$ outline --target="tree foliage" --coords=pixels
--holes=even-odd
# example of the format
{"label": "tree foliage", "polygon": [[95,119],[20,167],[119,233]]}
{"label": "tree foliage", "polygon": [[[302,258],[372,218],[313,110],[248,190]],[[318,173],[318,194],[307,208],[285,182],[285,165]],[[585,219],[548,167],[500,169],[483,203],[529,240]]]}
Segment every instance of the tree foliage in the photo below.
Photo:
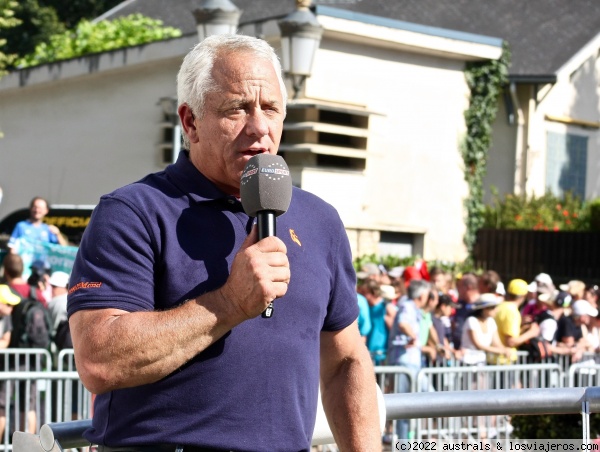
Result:
{"label": "tree foliage", "polygon": [[468,185],[469,193],[464,202],[466,210],[466,230],[464,241],[470,255],[475,243],[477,231],[484,225],[483,179],[486,173],[488,154],[491,145],[492,129],[498,108],[498,104],[502,90],[508,81],[508,70],[510,58],[510,52],[505,42],[501,57],[497,60],[468,63],[465,71],[467,82],[471,92],[470,104],[465,114],[467,134],[462,146],[462,155],[464,163],[465,179]]}
{"label": "tree foliage", "polygon": [[37,46],[43,43],[48,43],[53,35],[65,33],[67,30],[74,29],[82,19],[94,19],[120,3],[123,0],[18,0],[12,8],[4,8],[5,3],[9,3],[13,0],[0,0],[0,17],[4,11],[14,12],[14,18],[19,21],[18,25],[8,29],[0,26],[0,40],[6,41],[2,51],[6,54],[16,56],[4,63],[4,67],[9,70],[14,69],[17,61],[34,52]]}
{"label": "tree foliage", "polygon": [[74,29],[82,19],[92,20],[98,17],[123,1],[121,0],[38,0],[41,5],[53,8],[56,12],[60,22],[64,24],[67,29]]}
{"label": "tree foliage", "polygon": [[[20,25],[20,20],[14,17],[14,10],[18,5],[16,1],[12,0],[0,0],[0,30],[5,30]],[[10,65],[16,59],[16,55],[12,54],[8,54],[3,51],[6,44],[6,39],[0,38],[0,76],[4,75],[6,67]]]}
{"label": "tree foliage", "polygon": [[[60,22],[54,9],[50,7],[41,6],[37,0],[19,0],[14,9],[14,16],[20,23],[16,26],[6,29],[0,29],[0,39],[6,39],[6,44],[4,50],[7,54],[13,54],[20,57],[34,51],[35,47],[42,42],[48,41],[53,34],[61,33],[65,31],[65,26]],[[9,70],[14,68],[14,62],[6,66]]]}
{"label": "tree foliage", "polygon": [[107,20],[92,22],[85,20],[80,21],[75,30],[62,33],[51,36],[48,42],[38,44],[33,52],[18,60],[16,65],[21,68],[77,57],[84,55],[112,50],[180,36],[182,31],[171,27],[163,27],[162,21],[149,18],[139,14],[134,14],[118,18],[111,21]]}

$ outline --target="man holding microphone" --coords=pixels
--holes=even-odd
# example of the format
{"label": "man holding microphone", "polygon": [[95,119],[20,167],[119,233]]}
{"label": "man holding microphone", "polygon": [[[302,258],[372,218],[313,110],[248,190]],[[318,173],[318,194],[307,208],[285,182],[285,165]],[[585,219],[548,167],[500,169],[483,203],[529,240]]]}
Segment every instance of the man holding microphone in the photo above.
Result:
{"label": "man holding microphone", "polygon": [[[93,427],[85,436],[102,451],[309,451],[320,385],[326,414],[340,450],[357,451],[381,450],[375,381],[371,361],[358,332],[354,271],[346,233],[335,209],[315,196],[294,187],[289,210],[278,218],[277,235],[259,239],[254,220],[245,213],[240,201],[240,179],[246,163],[257,154],[277,154],[285,117],[286,93],[279,63],[271,47],[260,39],[238,35],[208,37],[186,55],[178,76],[178,111],[184,134],[184,148],[175,165],[102,197],[85,232],[72,273],[68,309],[78,370],[87,389],[97,394]],[[272,301],[275,307],[271,319],[260,316]]]}

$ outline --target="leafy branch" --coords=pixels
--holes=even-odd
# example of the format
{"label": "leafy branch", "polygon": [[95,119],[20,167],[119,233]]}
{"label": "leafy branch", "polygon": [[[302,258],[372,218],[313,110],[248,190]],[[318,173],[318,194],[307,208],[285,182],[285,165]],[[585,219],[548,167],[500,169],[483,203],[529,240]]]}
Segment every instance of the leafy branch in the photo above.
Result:
{"label": "leafy branch", "polygon": [[83,20],[78,23],[76,29],[51,36],[50,40],[37,45],[34,52],[17,61],[16,66],[20,68],[24,68],[85,55],[138,45],[160,40],[181,36],[181,31],[172,27],[164,27],[162,21],[146,17],[140,14],[133,14],[110,21],[106,20],[95,22]]}
{"label": "leafy branch", "polygon": [[504,43],[501,57],[497,60],[468,63],[465,72],[466,80],[471,92],[469,108],[465,112],[467,134],[461,146],[461,151],[464,163],[465,177],[469,191],[468,197],[464,201],[466,212],[466,231],[464,241],[470,256],[474,246],[477,232],[484,224],[485,205],[483,201],[483,180],[486,175],[488,155],[492,139],[492,128],[498,109],[498,104],[502,90],[508,81],[508,69],[510,62],[510,53],[507,43]]}
{"label": "leafy branch", "polygon": [[[8,29],[19,25],[22,22],[14,16],[14,10],[18,5],[16,1],[12,0],[0,0],[0,29]],[[6,39],[0,37],[0,77],[6,74],[6,67],[12,63],[16,58],[17,56],[13,54],[7,54],[2,51],[2,48],[6,45],[7,41]]]}

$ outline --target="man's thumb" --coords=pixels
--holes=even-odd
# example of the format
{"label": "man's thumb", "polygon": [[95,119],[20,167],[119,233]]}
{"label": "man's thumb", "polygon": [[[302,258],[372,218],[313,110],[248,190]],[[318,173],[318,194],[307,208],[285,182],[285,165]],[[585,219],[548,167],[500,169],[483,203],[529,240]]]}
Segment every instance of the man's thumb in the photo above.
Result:
{"label": "man's thumb", "polygon": [[258,240],[258,232],[257,225],[258,224],[254,223],[250,232],[242,244],[241,248],[242,250],[247,248],[255,244]]}

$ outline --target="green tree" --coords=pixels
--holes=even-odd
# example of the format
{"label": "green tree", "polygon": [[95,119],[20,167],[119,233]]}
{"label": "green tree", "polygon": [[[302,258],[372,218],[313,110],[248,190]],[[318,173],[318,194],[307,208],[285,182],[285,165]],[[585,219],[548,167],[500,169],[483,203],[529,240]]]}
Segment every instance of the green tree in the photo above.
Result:
{"label": "green tree", "polygon": [[162,21],[153,19],[137,14],[118,18],[111,21],[103,20],[95,23],[84,19],[80,21],[75,30],[62,33],[51,36],[48,42],[38,44],[33,52],[18,60],[16,66],[23,68],[60,60],[68,59],[94,53],[112,50],[180,36],[182,31],[171,27],[163,27]]}
{"label": "green tree", "polygon": [[40,4],[47,7],[52,7],[56,12],[60,21],[64,24],[67,29],[72,29],[76,27],[80,20],[85,19],[91,20],[96,18],[122,2],[121,0],[39,0]]}
{"label": "green tree", "polygon": [[[41,43],[49,40],[52,35],[64,32],[66,28],[59,20],[54,8],[41,6],[37,0],[19,0],[14,9],[14,16],[21,22],[16,26],[6,29],[0,29],[0,39],[6,39],[4,50],[7,54],[15,54],[20,57],[33,52],[36,46]],[[7,69],[14,69],[14,63],[7,64]]]}
{"label": "green tree", "polygon": [[[14,9],[18,6],[16,1],[12,0],[0,0],[0,30],[12,28],[19,25],[20,21],[14,17]],[[5,39],[0,38],[0,78],[6,73],[6,68],[16,59],[16,55],[5,53],[3,49],[6,43]],[[0,131],[0,138],[4,137],[2,131]]]}
{"label": "green tree", "polygon": [[[7,29],[18,26],[20,24],[20,20],[14,17],[14,9],[18,6],[16,1],[12,0],[0,0],[0,30]],[[5,53],[3,49],[6,44],[6,39],[0,38],[0,77],[6,73],[5,69],[15,60],[16,56],[17,55]]]}

